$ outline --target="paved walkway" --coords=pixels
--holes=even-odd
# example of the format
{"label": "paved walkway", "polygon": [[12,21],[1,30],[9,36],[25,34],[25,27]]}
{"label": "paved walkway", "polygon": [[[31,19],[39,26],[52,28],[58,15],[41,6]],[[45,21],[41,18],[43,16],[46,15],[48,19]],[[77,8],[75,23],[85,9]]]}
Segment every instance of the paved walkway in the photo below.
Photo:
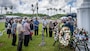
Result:
{"label": "paved walkway", "polygon": [[0,22],[5,22],[5,19],[0,19]]}

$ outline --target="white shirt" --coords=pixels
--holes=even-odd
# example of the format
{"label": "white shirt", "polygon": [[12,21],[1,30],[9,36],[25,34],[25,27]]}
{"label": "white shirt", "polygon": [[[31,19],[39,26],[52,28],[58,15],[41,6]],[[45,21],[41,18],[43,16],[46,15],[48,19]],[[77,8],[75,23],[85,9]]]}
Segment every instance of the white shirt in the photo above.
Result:
{"label": "white shirt", "polygon": [[19,35],[23,29],[23,28],[22,24],[18,23],[17,26],[17,31]]}
{"label": "white shirt", "polygon": [[11,26],[9,22],[7,28],[7,29],[11,29]]}
{"label": "white shirt", "polygon": [[43,28],[47,27],[48,21],[47,20],[43,20]]}

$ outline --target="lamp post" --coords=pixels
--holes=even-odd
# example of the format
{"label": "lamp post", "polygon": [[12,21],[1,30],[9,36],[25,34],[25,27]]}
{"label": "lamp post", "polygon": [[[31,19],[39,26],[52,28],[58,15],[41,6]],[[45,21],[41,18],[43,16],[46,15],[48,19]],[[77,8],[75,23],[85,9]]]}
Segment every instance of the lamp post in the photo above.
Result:
{"label": "lamp post", "polygon": [[71,13],[71,9],[72,9],[70,5],[70,15]]}
{"label": "lamp post", "polygon": [[36,4],[37,14],[37,18],[38,16],[38,11],[39,7],[38,6],[38,1]]}
{"label": "lamp post", "polygon": [[33,15],[35,10],[34,9],[34,5],[33,4],[31,5],[32,9],[31,10],[33,11]]}

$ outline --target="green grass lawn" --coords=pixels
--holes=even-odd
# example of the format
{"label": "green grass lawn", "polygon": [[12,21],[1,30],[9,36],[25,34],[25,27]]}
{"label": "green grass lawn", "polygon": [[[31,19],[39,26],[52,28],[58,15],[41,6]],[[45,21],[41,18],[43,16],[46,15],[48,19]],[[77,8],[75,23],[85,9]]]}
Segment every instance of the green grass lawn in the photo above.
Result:
{"label": "green grass lawn", "polygon": [[[29,46],[28,47],[24,47],[23,45],[23,49],[22,47],[23,51],[73,51],[73,50],[67,47],[68,48],[60,48],[60,50],[57,42],[55,46],[52,46],[54,42],[53,36],[52,38],[48,37],[45,36],[45,40],[46,44],[45,46],[41,47],[39,45],[41,41],[41,32],[42,28],[41,30],[42,26],[40,23],[39,30],[39,35],[38,36],[34,36],[33,34],[33,40],[29,42]],[[17,51],[17,46],[15,46],[15,47],[11,45],[12,38],[8,38],[6,32],[3,34],[4,35],[0,37],[0,51]],[[0,23],[0,30],[1,32],[4,28],[4,23]],[[16,42],[16,44],[17,44],[17,43]]]}

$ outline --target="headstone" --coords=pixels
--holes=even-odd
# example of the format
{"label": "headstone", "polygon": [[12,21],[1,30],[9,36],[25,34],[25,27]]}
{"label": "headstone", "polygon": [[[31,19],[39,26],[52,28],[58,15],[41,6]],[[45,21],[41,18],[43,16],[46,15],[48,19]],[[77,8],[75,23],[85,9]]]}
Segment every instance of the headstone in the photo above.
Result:
{"label": "headstone", "polygon": [[2,36],[3,35],[1,31],[0,32],[0,36]]}
{"label": "headstone", "polygon": [[78,7],[77,18],[77,22],[78,28],[84,28],[87,32],[88,30],[89,35],[90,33],[90,0],[83,0],[83,2],[79,8]]}
{"label": "headstone", "polygon": [[42,40],[40,44],[38,45],[41,46],[45,46],[46,42],[45,44],[44,37],[44,29],[42,29]]}
{"label": "headstone", "polygon": [[[83,2],[79,8],[78,7],[77,18],[77,24],[78,28],[84,28],[87,32],[88,30],[89,38],[90,39],[90,0],[83,0]],[[88,42],[88,46],[90,50],[90,42]],[[90,40],[89,40],[89,41],[90,41]]]}

